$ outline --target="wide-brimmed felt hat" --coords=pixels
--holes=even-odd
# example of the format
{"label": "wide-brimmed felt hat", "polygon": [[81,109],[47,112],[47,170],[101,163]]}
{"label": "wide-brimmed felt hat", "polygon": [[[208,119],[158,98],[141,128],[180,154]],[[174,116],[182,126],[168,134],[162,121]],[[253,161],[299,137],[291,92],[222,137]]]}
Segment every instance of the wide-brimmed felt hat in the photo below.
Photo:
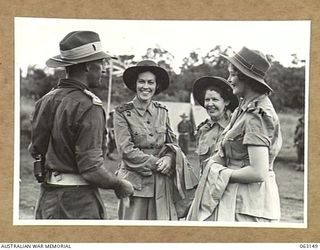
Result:
{"label": "wide-brimmed felt hat", "polygon": [[182,113],[184,114],[180,115],[181,118],[188,118],[188,115],[186,113]]}
{"label": "wide-brimmed felt hat", "polygon": [[251,50],[245,47],[243,47],[239,52],[232,56],[231,57],[227,56],[221,54],[221,56],[225,58],[245,75],[255,80],[256,82],[260,83],[269,90],[273,91],[271,87],[269,86],[265,80],[265,78],[266,74],[270,67],[271,66],[267,59],[265,55],[260,52],[255,50]]}
{"label": "wide-brimmed felt hat", "polygon": [[193,90],[192,90],[194,98],[197,100],[200,105],[204,107],[204,91],[210,87],[210,86],[215,87],[216,87],[222,91],[224,96],[230,101],[230,103],[227,107],[229,110],[234,111],[234,110],[238,105],[238,100],[237,96],[233,94],[233,90],[232,88],[226,79],[220,77],[214,76],[213,77],[209,76],[205,76],[200,78],[196,80],[193,86]]}
{"label": "wide-brimmed felt hat", "polygon": [[169,87],[169,76],[166,70],[158,66],[154,61],[150,60],[144,60],[139,62],[136,66],[130,67],[124,71],[123,76],[123,78],[124,82],[129,89],[135,92],[136,92],[136,81],[139,74],[148,71],[152,73],[156,76],[157,89],[156,90],[155,95],[160,93]]}
{"label": "wide-brimmed felt hat", "polygon": [[95,32],[91,31],[73,31],[66,35],[59,44],[60,50],[60,54],[56,56],[52,57],[47,60],[46,65],[53,68],[70,66],[81,63],[107,58],[114,58],[109,55],[103,51],[99,35]]}

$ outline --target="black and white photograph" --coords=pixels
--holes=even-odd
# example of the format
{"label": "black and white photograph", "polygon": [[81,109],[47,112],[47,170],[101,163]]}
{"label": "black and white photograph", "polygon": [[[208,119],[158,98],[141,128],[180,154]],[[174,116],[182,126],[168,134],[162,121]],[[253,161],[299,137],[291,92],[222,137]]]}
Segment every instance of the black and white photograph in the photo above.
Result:
{"label": "black and white photograph", "polygon": [[14,183],[13,225],[128,225],[167,226],[307,228],[308,210],[308,148],[310,36],[311,20],[275,21],[150,20],[78,19],[14,17],[15,100]]}

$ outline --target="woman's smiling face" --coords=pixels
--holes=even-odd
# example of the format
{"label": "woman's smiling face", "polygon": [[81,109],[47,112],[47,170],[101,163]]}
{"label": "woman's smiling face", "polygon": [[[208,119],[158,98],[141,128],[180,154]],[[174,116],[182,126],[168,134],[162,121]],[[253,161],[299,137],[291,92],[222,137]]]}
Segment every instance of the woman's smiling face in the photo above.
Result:
{"label": "woman's smiling face", "polygon": [[136,91],[138,99],[143,102],[147,102],[151,101],[151,100],[154,95],[156,91],[157,84],[156,83],[156,76],[152,73],[148,71],[146,72],[140,73],[137,78],[136,85]]}
{"label": "woman's smiling face", "polygon": [[223,115],[226,109],[226,107],[228,104],[229,103],[225,101],[217,91],[208,89],[209,90],[206,90],[204,98],[204,107],[206,108],[207,112],[211,119],[211,120],[216,121],[220,119]]}
{"label": "woman's smiling face", "polygon": [[231,85],[233,89],[233,94],[242,97],[245,91],[245,84],[240,80],[238,76],[238,72],[236,68],[231,64],[229,64],[228,68],[229,74],[228,81]]}

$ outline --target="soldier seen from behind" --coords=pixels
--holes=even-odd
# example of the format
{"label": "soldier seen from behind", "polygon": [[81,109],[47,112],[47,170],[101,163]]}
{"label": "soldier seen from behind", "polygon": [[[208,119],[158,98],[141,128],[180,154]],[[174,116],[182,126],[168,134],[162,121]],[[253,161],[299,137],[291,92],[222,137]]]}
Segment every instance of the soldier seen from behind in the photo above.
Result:
{"label": "soldier seen from behind", "polygon": [[66,73],[66,79],[61,79],[55,88],[37,101],[33,114],[31,142],[29,149],[32,156],[36,159],[35,166],[35,175],[41,184],[41,190],[35,214],[35,219],[102,219],[106,218],[104,203],[97,188],[114,189],[117,198],[123,198],[132,194],[133,188],[130,182],[119,178],[112,174],[103,163],[106,150],[106,144],[105,115],[101,100],[89,90],[99,85],[106,61],[110,56],[103,52],[99,36],[96,32],[88,31],[74,31],[65,36],[60,43],[60,55],[51,58],[46,62],[47,66],[52,68],[65,67]]}

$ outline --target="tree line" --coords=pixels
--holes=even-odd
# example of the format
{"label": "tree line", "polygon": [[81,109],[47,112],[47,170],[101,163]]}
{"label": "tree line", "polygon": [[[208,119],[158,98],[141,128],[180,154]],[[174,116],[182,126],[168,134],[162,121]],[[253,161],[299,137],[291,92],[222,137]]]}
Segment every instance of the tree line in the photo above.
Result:
{"label": "tree line", "polygon": [[[172,64],[174,57],[171,53],[164,49],[159,47],[155,48],[149,48],[146,53],[142,58],[156,61],[158,65],[164,68],[168,71],[170,78],[170,85],[167,90],[155,97],[157,100],[179,102],[189,102],[193,84],[196,79],[203,76],[218,76],[228,78],[228,63],[220,54],[230,54],[233,48],[229,47],[215,46],[206,55],[202,56],[196,51],[192,51],[189,55],[185,57],[180,68],[180,72],[176,73],[172,68]],[[270,97],[277,111],[282,111],[293,110],[302,113],[304,109],[305,77],[305,62],[298,59],[296,55],[292,54],[292,64],[289,68],[284,66],[271,55],[266,55],[272,66],[268,72],[266,80],[274,91]],[[59,78],[65,77],[65,73],[63,69],[57,69],[48,73],[46,69],[40,69],[34,66],[29,66],[27,73],[24,77],[20,73],[20,95],[34,100],[38,99],[52,89],[57,83]],[[115,105],[131,100],[135,94],[126,88],[122,79],[122,72],[121,69],[112,76],[112,103]],[[108,73],[103,77],[101,86],[93,91],[104,101],[107,101],[109,77]],[[134,55],[119,55],[116,64],[124,69],[137,63]]]}

